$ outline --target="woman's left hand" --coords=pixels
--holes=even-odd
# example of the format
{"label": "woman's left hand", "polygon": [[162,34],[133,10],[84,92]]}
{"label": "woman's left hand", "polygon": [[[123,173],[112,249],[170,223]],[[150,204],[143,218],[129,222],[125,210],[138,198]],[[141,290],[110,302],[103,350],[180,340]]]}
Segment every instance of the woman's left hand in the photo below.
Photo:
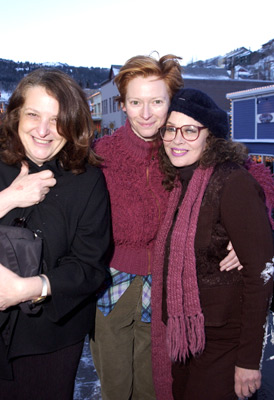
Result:
{"label": "woman's left hand", "polygon": [[18,275],[11,271],[7,268],[0,264],[0,311],[5,311],[8,307],[16,305],[21,302],[20,295],[20,289],[22,278]]}
{"label": "woman's left hand", "polygon": [[234,250],[231,242],[228,243],[227,249],[229,252],[227,256],[220,262],[220,271],[229,271],[236,268],[239,270],[240,270],[244,267],[240,264],[240,262]]}
{"label": "woman's left hand", "polygon": [[235,366],[235,392],[239,399],[243,400],[247,397],[252,397],[253,394],[260,388],[261,384],[261,372],[258,370],[246,369]]}

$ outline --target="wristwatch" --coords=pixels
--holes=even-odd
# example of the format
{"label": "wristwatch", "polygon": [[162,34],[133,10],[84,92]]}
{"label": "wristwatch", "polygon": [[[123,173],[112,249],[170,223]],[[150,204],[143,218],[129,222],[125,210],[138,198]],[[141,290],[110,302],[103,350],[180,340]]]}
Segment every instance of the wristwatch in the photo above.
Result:
{"label": "wristwatch", "polygon": [[46,299],[48,290],[47,281],[44,275],[39,275],[42,281],[42,292],[40,296],[36,299],[31,301],[33,302],[32,303],[36,304],[40,303]]}

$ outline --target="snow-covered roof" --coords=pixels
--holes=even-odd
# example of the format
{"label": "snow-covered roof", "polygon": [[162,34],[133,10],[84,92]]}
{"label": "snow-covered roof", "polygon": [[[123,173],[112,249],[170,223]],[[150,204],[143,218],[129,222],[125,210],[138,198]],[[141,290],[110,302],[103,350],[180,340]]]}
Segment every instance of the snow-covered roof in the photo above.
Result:
{"label": "snow-covered roof", "polygon": [[223,68],[212,68],[192,67],[183,67],[182,70],[182,75],[184,79],[219,79],[223,80],[226,79],[230,79],[229,76],[228,71]]}
{"label": "snow-covered roof", "polygon": [[119,65],[111,65],[110,72],[109,70],[109,75],[108,79],[104,80],[106,81],[101,82],[101,86],[103,86],[109,82],[119,73],[120,69],[123,66]]}
{"label": "snow-covered roof", "polygon": [[246,49],[245,47],[241,47],[241,48],[236,49],[226,54],[225,57],[228,58],[239,56],[239,55],[243,56],[247,56],[252,53],[251,52],[251,51]]}
{"label": "snow-covered roof", "polygon": [[255,88],[241,91],[229,93],[227,93],[226,97],[231,100],[241,98],[252,97],[266,94],[273,93],[274,95],[274,85],[270,85],[268,86]]}
{"label": "snow-covered roof", "polygon": [[114,76],[115,76],[119,73],[121,66],[112,66],[112,71]]}
{"label": "snow-covered roof", "polygon": [[243,72],[248,72],[248,70],[244,67],[240,65],[236,65],[235,67],[235,71],[240,72],[238,71]]}

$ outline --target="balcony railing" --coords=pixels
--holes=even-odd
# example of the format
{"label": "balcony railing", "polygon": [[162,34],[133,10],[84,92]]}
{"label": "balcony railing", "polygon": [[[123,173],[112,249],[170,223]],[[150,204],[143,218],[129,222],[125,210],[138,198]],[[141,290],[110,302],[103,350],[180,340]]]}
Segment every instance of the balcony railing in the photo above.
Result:
{"label": "balcony railing", "polygon": [[101,120],[102,118],[102,113],[92,113],[91,116],[92,114],[92,119],[95,121]]}

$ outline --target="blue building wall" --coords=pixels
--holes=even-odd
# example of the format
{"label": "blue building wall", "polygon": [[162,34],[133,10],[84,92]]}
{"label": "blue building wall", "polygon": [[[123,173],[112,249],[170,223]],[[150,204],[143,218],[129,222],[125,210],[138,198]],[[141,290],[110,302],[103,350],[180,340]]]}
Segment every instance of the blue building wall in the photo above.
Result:
{"label": "blue building wall", "polygon": [[248,142],[244,144],[248,147],[249,153],[256,154],[269,155],[273,155],[274,157],[274,143],[248,143]]}
{"label": "blue building wall", "polygon": [[231,94],[232,109],[231,114],[232,139],[236,141],[243,142],[247,147],[250,155],[259,162],[263,162],[274,170],[274,87],[271,87],[271,91],[265,93],[265,89],[255,91],[253,96],[250,91],[236,92]]}
{"label": "blue building wall", "polygon": [[233,138],[236,140],[274,140],[274,95],[270,96],[262,96],[259,98],[253,98],[237,100],[233,101],[233,113],[232,117],[233,129]]}
{"label": "blue building wall", "polygon": [[248,99],[244,100],[235,101],[233,105],[233,119],[232,117],[233,125],[233,136],[234,140],[245,139],[255,139],[255,99]]}

